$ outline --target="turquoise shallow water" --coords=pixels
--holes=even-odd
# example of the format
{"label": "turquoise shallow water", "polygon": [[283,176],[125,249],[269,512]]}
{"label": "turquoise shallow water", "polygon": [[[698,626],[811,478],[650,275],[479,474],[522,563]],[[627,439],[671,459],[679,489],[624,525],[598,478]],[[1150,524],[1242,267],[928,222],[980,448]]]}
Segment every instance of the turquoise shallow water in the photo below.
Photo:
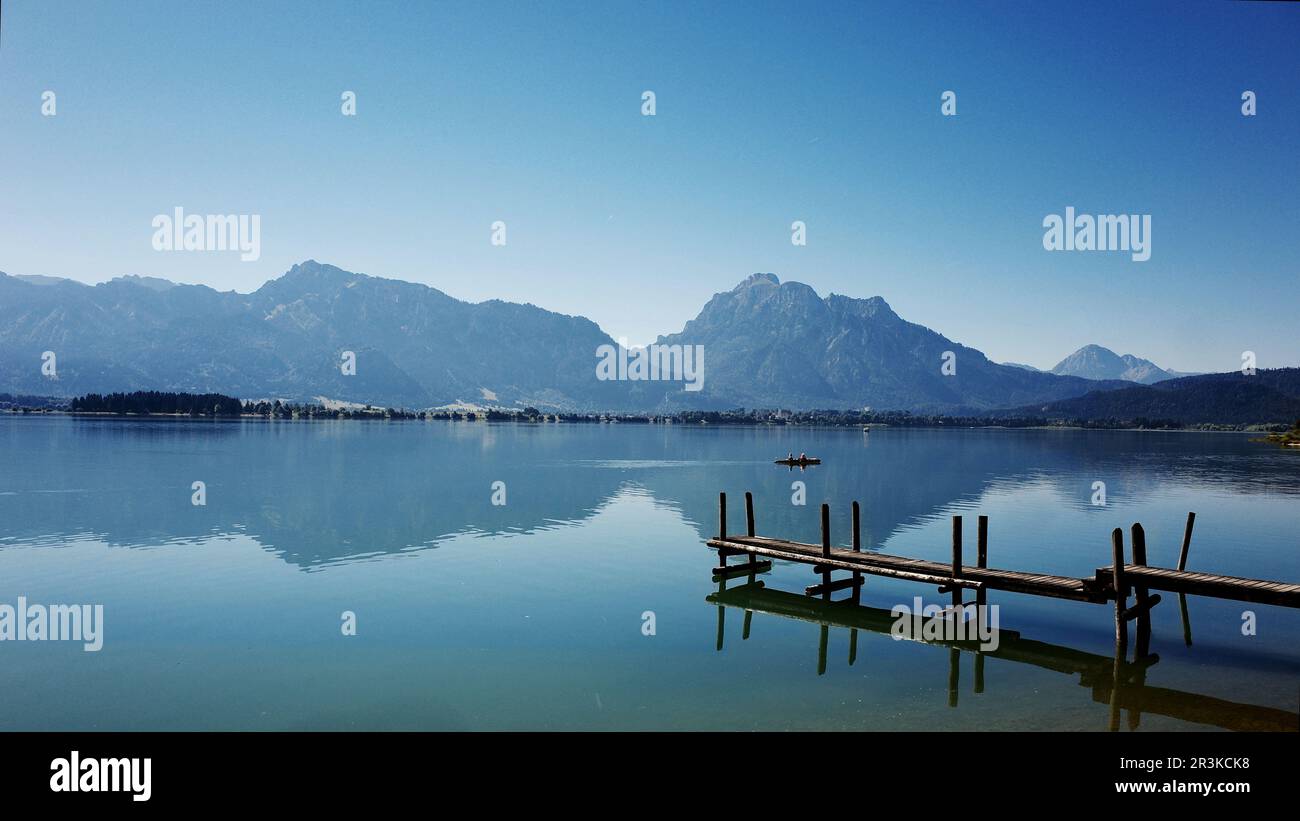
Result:
{"label": "turquoise shallow water", "polygon": [[[816,542],[820,502],[831,503],[835,542],[847,542],[848,502],[860,500],[867,548],[946,561],[951,515],[964,515],[972,555],[976,514],[989,515],[992,566],[1083,576],[1109,561],[1109,531],[1142,521],[1152,564],[1174,565],[1187,510],[1198,514],[1189,568],[1264,578],[1300,580],[1300,456],[1249,441],[1245,435],[1090,431],[740,429],[626,425],[528,425],[436,422],[234,422],[2,417],[0,423],[0,602],[103,604],[105,646],[95,654],[66,642],[0,642],[0,729],[1108,729],[1113,633],[1110,607],[993,593],[1002,626],[1033,642],[1034,654],[985,658],[977,694],[973,655],[835,625],[826,631],[824,663],[820,624],[763,611],[806,603],[783,596],[816,581],[808,567],[781,565],[766,575],[746,634],[744,608],[724,607],[721,650],[705,540],[716,528],[716,494],[728,491],[734,531],[743,520],[742,492],[754,491],[759,533]],[[1300,611],[1189,598],[1192,644],[1186,645],[1177,597],[1168,595],[1154,613],[1152,649],[1160,660],[1123,690],[1123,731],[1255,726],[1295,730],[1300,718]],[[930,587],[872,577],[862,597],[870,608],[944,600]],[[823,456],[824,465],[801,472],[770,463],[790,450]],[[356,613],[357,635],[341,635],[342,612]],[[807,506],[791,504],[793,481],[806,483]],[[206,483],[207,505],[190,504],[194,481]],[[1107,505],[1091,504],[1095,481],[1106,482]],[[1241,635],[1245,610],[1255,612],[1256,636]],[[505,482],[505,505],[492,505],[493,482]],[[654,636],[641,631],[645,612],[654,613]]]}

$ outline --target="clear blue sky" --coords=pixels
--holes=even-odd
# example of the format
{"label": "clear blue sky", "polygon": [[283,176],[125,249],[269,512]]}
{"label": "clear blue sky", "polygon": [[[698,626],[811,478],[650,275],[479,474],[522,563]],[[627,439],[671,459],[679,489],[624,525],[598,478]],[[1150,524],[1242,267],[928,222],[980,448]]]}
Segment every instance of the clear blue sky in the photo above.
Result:
{"label": "clear blue sky", "polygon": [[[1215,3],[767,4],[753,3],[105,3],[8,0],[0,36],[0,270],[99,281],[130,272],[248,292],[307,257],[362,272],[423,282],[470,301],[498,297],[585,316],[637,344],[680,329],[710,296],[758,270],[809,283],[820,292],[883,297],[902,315],[1003,360],[1047,366],[1089,341],[1181,370],[1232,370],[1250,348],[1263,366],[1300,365],[1300,6]],[[1071,205],[1095,213],[1150,213],[1154,224],[1152,260],[1136,264],[1122,254],[1045,252],[1042,219]],[[179,205],[192,213],[261,214],[262,259],[244,264],[232,253],[156,253],[149,221]],[[499,218],[509,225],[506,248],[489,244],[489,224]],[[808,224],[808,246],[791,246],[789,225],[798,218]],[[940,93],[957,92],[958,116],[940,116]],[[41,92],[57,92],[58,116],[40,116]],[[358,93],[358,116],[339,114],[344,89]],[[657,93],[658,116],[641,117],[641,92]],[[1241,117],[1240,94],[1258,94],[1258,116]]]}

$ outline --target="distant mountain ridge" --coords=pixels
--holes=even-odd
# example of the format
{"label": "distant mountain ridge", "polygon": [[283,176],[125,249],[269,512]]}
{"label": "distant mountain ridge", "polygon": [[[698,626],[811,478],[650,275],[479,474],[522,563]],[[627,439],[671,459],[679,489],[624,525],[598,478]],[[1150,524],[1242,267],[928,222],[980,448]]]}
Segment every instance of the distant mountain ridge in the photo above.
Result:
{"label": "distant mountain ridge", "polygon": [[[774,274],[754,274],[728,292],[716,294],[681,332],[658,338],[658,344],[700,344],[707,353],[706,385],[694,399],[703,405],[759,407],[905,409],[930,412],[971,412],[1021,403],[1024,397],[1036,396],[1048,401],[1076,396],[1098,387],[1097,383],[1070,376],[1059,376],[992,363],[984,354],[898,316],[880,296],[862,299],[833,294],[823,298],[802,282],[782,282]],[[941,368],[950,353],[955,372],[948,376]]]}
{"label": "distant mountain ridge", "polygon": [[[121,277],[93,287],[66,280],[38,285],[0,275],[0,391],[64,395],[148,389],[225,393],[243,398],[331,399],[411,407],[487,401],[583,409],[615,409],[659,402],[641,385],[602,383],[591,378],[595,347],[613,342],[590,320],[505,302],[466,303],[423,285],[353,273],[307,260],[248,295],[146,278]],[[56,352],[58,380],[49,380],[38,371],[43,350]],[[344,375],[340,364],[345,350],[357,354],[356,375]]]}
{"label": "distant mountain ridge", "polygon": [[[681,382],[597,380],[597,350],[615,342],[591,320],[498,300],[469,304],[425,285],[359,274],[309,260],[247,294],[130,275],[92,286],[54,277],[22,278],[0,274],[0,392],[63,396],[138,390],[222,393],[248,399],[324,400],[417,408],[463,403],[579,411],[662,411],[745,407],[902,410],[960,414],[1064,401],[1095,390],[1129,385],[992,363],[983,353],[899,317],[881,297],[820,296],[810,286],[763,273],[751,275],[730,291],[716,294],[680,332],[660,337],[657,344],[704,345],[703,390],[685,391]],[[58,379],[51,380],[39,371],[43,351],[56,352]],[[356,375],[343,374],[340,361],[348,351],[356,354]]]}
{"label": "distant mountain ridge", "polygon": [[1149,360],[1137,357],[1130,354],[1118,355],[1107,348],[1089,343],[1064,359],[1051,369],[1051,374],[1075,376],[1095,380],[1120,380],[1147,384],[1151,384],[1189,374],[1182,374],[1161,368]]}
{"label": "distant mountain ridge", "polygon": [[1040,416],[1053,420],[1071,421],[1078,420],[1148,423],[1171,421],[1186,425],[1217,424],[1249,425],[1254,424],[1292,423],[1300,419],[1300,368],[1282,368],[1258,371],[1249,375],[1238,372],[1199,375],[1163,380],[1153,385],[1133,385],[1116,389],[1098,390],[1079,397],[1013,409],[1002,415],[1021,416]]}

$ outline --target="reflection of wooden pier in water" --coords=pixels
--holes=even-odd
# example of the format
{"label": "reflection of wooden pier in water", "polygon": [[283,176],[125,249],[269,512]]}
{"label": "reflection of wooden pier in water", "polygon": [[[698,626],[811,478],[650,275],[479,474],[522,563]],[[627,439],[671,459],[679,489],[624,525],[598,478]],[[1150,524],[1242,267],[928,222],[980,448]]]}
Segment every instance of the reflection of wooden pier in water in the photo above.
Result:
{"label": "reflection of wooden pier in water", "polygon": [[[1118,655],[1113,658],[1026,638],[1014,631],[1000,630],[997,650],[980,651],[978,641],[912,640],[949,649],[948,704],[956,707],[961,653],[974,653],[974,694],[985,692],[985,657],[1033,666],[1067,675],[1079,675],[1078,685],[1090,688],[1093,701],[1111,706],[1111,730],[1119,730],[1121,710],[1128,710],[1128,727],[1137,728],[1142,712],[1238,731],[1296,731],[1297,715],[1288,711],[1236,702],[1172,689],[1147,686],[1145,680],[1146,670],[1159,659],[1153,654],[1131,664]],[[754,612],[820,624],[818,674],[826,670],[829,629],[833,627],[850,629],[849,666],[856,662],[858,630],[888,635],[896,619],[889,610],[862,606],[852,601],[825,602],[816,598],[767,588],[762,581],[751,580],[738,588],[726,589],[726,579],[721,579],[718,592],[706,599],[719,608],[717,649],[723,649],[726,607],[744,610],[742,640],[750,639]]]}
{"label": "reflection of wooden pier in water", "polygon": [[[807,607],[818,604],[811,596],[821,596],[821,606],[849,605],[870,612],[852,617],[866,622],[851,625],[850,664],[856,656],[856,629],[878,630],[878,613],[883,613],[885,633],[894,620],[887,612],[858,607],[865,576],[870,575],[934,584],[941,593],[951,592],[953,606],[986,605],[988,589],[1099,604],[1114,602],[1116,644],[1114,659],[1058,648],[1078,660],[1087,656],[1085,668],[1060,670],[1081,673],[1081,683],[1092,685],[1095,699],[1102,692],[1111,705],[1113,729],[1118,729],[1118,709],[1159,712],[1142,702],[1156,694],[1172,715],[1207,724],[1220,708],[1244,717],[1233,729],[1298,729],[1293,714],[1144,686],[1145,670],[1159,659],[1150,653],[1150,611],[1162,600],[1152,589],[1180,594],[1185,642],[1192,643],[1185,599],[1186,594],[1246,602],[1300,608],[1300,584],[1185,571],[1195,514],[1188,516],[1177,570],[1147,565],[1145,532],[1138,522],[1131,529],[1131,563],[1125,561],[1123,530],[1117,528],[1111,533],[1112,564],[1096,570],[1095,576],[1082,578],[990,568],[988,564],[988,517],[978,516],[976,566],[964,564],[962,516],[952,517],[952,562],[947,563],[862,551],[859,504],[851,503],[851,548],[831,546],[829,505],[821,505],[821,545],[756,536],[752,493],[745,493],[746,530],[744,535],[728,534],[726,493],[719,493],[719,534],[706,544],[718,551],[719,565],[713,569],[723,597],[727,579],[747,575],[753,590],[756,574],[770,571],[774,559],[811,565],[822,581],[806,588],[805,597],[784,593],[774,600],[785,615],[802,619],[791,599]],[[950,699],[956,702],[956,655],[963,649],[976,651],[976,692],[982,692],[983,652],[972,642],[953,642]],[[1026,644],[1012,631],[999,630],[1000,640],[1022,645],[1020,651],[1053,647],[1036,642]],[[1129,621],[1137,621],[1135,662],[1126,662]],[[852,590],[851,602],[831,602],[832,592]],[[826,632],[831,622],[820,616],[823,625],[821,673],[824,669]],[[723,606],[730,602],[719,601],[719,644],[721,648]],[[1099,675],[1098,659],[1110,668],[1110,677]],[[744,555],[748,561],[729,566],[728,557]],[[974,590],[975,602],[962,602],[964,590]],[[852,576],[832,581],[834,571],[850,571]],[[747,607],[745,633],[747,639],[753,607]],[[1127,603],[1130,593],[1136,598],[1132,607]],[[1049,666],[1023,657],[1014,659]],[[1285,715],[1285,727],[1275,725]],[[1137,692],[1129,686],[1137,680]]]}
{"label": "reflection of wooden pier in water", "polygon": [[[1128,621],[1139,621],[1139,643],[1149,628],[1149,612],[1161,599],[1148,593],[1152,589],[1232,600],[1300,608],[1300,584],[1296,584],[1186,571],[1185,566],[1195,514],[1189,514],[1178,569],[1147,566],[1145,536],[1141,524],[1132,525],[1132,564],[1124,561],[1123,530],[1112,531],[1112,564],[1098,569],[1094,577],[1081,578],[988,568],[988,517],[978,517],[977,564],[973,567],[963,563],[962,516],[953,516],[951,564],[862,551],[858,502],[852,503],[851,548],[831,547],[829,505],[821,505],[821,546],[756,536],[752,494],[746,493],[746,534],[727,534],[726,493],[719,493],[719,534],[706,543],[719,551],[719,566],[714,569],[715,576],[734,576],[769,570],[773,559],[811,564],[823,583],[807,588],[807,594],[822,594],[826,600],[833,591],[860,587],[868,574],[938,585],[942,593],[951,591],[954,605],[960,605],[963,589],[973,589],[981,605],[988,589],[1096,603],[1115,602],[1117,642],[1126,644]],[[834,581],[829,578],[834,570],[852,570],[852,577]],[[728,556],[747,555],[748,562],[729,567]],[[1136,603],[1130,608],[1126,602],[1131,591],[1135,593]]]}

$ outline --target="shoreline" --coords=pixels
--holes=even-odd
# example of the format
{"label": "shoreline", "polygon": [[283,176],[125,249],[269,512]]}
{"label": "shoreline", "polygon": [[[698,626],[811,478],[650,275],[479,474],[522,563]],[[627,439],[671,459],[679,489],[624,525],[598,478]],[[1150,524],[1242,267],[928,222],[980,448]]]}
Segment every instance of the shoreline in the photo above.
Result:
{"label": "shoreline", "polygon": [[270,415],[258,413],[234,415],[199,415],[183,413],[122,413],[103,411],[72,411],[44,408],[0,409],[0,416],[23,417],[31,416],[100,419],[118,419],[123,421],[264,422],[312,423],[327,422],[444,422],[535,427],[557,425],[653,425],[694,429],[738,429],[747,430],[789,428],[804,430],[852,430],[866,427],[871,431],[908,430],[1101,431],[1178,434],[1239,434],[1264,435],[1257,441],[1269,444],[1280,444],[1269,436],[1279,436],[1281,425],[1259,423],[1248,426],[1214,425],[1173,427],[1145,427],[1101,424],[963,424],[956,421],[912,424],[856,423],[737,421],[733,422],[681,421],[667,416],[627,414],[557,414],[544,414],[545,418],[532,418],[502,413],[507,418],[487,418],[487,413],[461,412],[407,412],[391,416],[381,412],[353,412],[349,415]]}

